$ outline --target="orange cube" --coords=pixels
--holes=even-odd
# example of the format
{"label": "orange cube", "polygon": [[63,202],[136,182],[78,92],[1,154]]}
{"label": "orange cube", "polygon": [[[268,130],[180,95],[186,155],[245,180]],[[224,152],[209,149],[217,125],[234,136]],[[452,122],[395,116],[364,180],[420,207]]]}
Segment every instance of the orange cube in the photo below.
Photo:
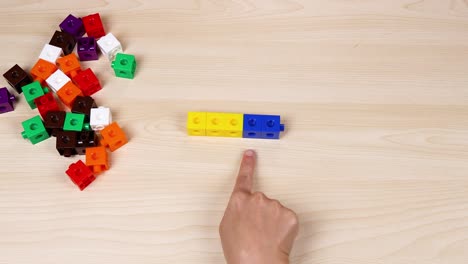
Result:
{"label": "orange cube", "polygon": [[100,146],[98,147],[94,147],[86,148],[86,166],[87,166],[96,174],[100,173],[109,169],[108,156],[106,148],[104,146]]}
{"label": "orange cube", "polygon": [[71,108],[77,96],[83,96],[82,91],[75,85],[70,81],[57,92],[57,95],[60,99],[67,107]]}
{"label": "orange cube", "polygon": [[100,133],[102,138],[100,143],[104,146],[108,146],[111,152],[115,151],[116,150],[124,145],[129,142],[128,141],[126,135],[116,122],[113,122],[108,126],[103,129]]}
{"label": "orange cube", "polygon": [[30,72],[32,77],[33,77],[34,81],[39,81],[44,87],[45,83],[45,80],[51,76],[57,69],[56,65],[50,62],[46,61],[42,59],[39,59]]}
{"label": "orange cube", "polygon": [[61,71],[65,73],[68,77],[72,78],[77,75],[78,72],[81,71],[81,67],[80,63],[78,59],[74,53],[72,53],[68,55],[57,59],[57,64],[58,64]]}

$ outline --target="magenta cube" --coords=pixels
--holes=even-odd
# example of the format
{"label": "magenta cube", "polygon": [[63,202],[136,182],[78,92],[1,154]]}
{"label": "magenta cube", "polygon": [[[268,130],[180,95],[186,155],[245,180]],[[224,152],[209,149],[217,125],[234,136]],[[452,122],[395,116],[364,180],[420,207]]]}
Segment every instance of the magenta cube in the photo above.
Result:
{"label": "magenta cube", "polygon": [[65,32],[75,37],[75,39],[82,37],[85,33],[85,31],[83,23],[81,19],[74,16],[70,14],[60,25],[60,29],[64,32]]}
{"label": "magenta cube", "polygon": [[16,99],[14,95],[11,95],[7,88],[5,86],[4,88],[0,88],[0,114],[13,111],[14,110],[13,103]]}
{"label": "magenta cube", "polygon": [[98,55],[97,43],[94,37],[84,37],[78,39],[78,47],[77,49],[80,60],[83,61],[98,60],[99,56]]}

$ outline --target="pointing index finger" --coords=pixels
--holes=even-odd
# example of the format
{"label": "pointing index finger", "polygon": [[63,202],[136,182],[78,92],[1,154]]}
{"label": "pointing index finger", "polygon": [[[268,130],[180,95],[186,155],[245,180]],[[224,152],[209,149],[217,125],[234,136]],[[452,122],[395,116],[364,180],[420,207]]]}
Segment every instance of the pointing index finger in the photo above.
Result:
{"label": "pointing index finger", "polygon": [[236,191],[251,193],[253,188],[253,184],[254,172],[256,164],[256,153],[252,150],[248,150],[244,152],[244,153],[236,182],[233,192],[238,192]]}

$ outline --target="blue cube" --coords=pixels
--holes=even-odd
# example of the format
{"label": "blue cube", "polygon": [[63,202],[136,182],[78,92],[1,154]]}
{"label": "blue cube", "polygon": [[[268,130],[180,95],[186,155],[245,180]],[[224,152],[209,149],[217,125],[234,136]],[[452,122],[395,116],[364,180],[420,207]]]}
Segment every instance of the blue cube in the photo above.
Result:
{"label": "blue cube", "polygon": [[284,132],[284,126],[285,125],[281,124],[281,119],[279,115],[265,115],[263,116],[262,117],[262,138],[267,139],[279,139],[280,137],[280,132]]}
{"label": "blue cube", "polygon": [[244,114],[243,139],[244,138],[262,138],[262,125],[263,119],[262,115]]}

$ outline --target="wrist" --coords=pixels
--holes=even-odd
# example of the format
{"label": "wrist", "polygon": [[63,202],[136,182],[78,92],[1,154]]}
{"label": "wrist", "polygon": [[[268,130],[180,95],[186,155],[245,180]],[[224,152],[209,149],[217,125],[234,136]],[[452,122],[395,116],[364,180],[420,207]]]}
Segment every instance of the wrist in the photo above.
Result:
{"label": "wrist", "polygon": [[290,257],[286,256],[284,257],[278,261],[278,264],[289,264],[289,258]]}
{"label": "wrist", "polygon": [[267,262],[259,260],[251,260],[253,261],[239,262],[235,262],[227,261],[227,264],[262,264],[266,263],[271,264],[289,264],[289,260],[279,260],[275,262],[271,262],[267,261]]}
{"label": "wrist", "polygon": [[263,263],[272,264],[289,264],[289,256],[281,254],[282,255],[276,256],[271,256],[267,257],[259,255],[251,256],[239,259],[237,260],[239,261],[227,261],[227,264],[265,264]]}

